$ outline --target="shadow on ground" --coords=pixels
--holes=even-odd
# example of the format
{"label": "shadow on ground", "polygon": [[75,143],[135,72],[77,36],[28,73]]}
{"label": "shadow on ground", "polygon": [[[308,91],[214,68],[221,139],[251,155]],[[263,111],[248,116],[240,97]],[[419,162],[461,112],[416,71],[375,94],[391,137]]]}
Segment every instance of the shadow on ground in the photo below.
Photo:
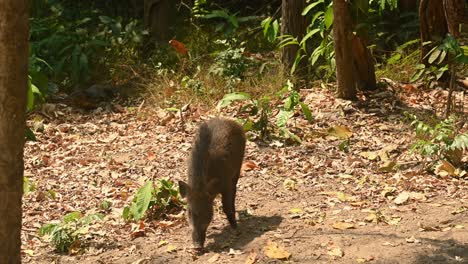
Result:
{"label": "shadow on ground", "polygon": [[420,264],[431,263],[435,264],[450,263],[468,263],[468,244],[462,243],[458,241],[452,239],[444,240],[440,240],[424,239],[423,242],[431,245],[434,249],[430,250],[426,250],[425,254],[419,254],[416,258],[414,262],[416,264]]}
{"label": "shadow on ground", "polygon": [[220,232],[210,235],[214,240],[214,242],[207,245],[207,251],[219,251],[224,248],[228,247],[236,249],[242,248],[248,244],[256,238],[259,237],[266,232],[277,229],[283,219],[280,215],[276,215],[274,216],[245,216],[240,218],[238,222],[238,230],[232,230],[228,225],[223,228]]}

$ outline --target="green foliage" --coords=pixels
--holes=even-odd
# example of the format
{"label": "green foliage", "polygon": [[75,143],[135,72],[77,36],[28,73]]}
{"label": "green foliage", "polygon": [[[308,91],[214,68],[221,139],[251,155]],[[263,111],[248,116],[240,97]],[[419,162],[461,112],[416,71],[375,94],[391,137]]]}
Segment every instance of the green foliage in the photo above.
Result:
{"label": "green foliage", "polygon": [[[225,37],[233,35],[239,27],[241,23],[245,23],[250,21],[257,20],[257,16],[251,16],[239,17],[235,14],[230,13],[227,9],[218,9],[217,10],[205,11],[205,14],[201,14],[197,17],[207,20],[211,22],[215,22],[215,32],[222,32]],[[199,8],[199,5],[196,7]]]}
{"label": "green foliage", "polygon": [[68,214],[64,216],[62,221],[58,223],[52,223],[43,225],[39,230],[39,236],[49,235],[52,243],[56,250],[60,252],[69,252],[73,244],[74,245],[79,244],[81,237],[88,232],[89,225],[104,218],[101,214],[92,214],[84,216],[79,212],[75,211]]}
{"label": "green foliage", "polygon": [[276,94],[276,99],[282,99],[284,104],[276,107],[277,112],[276,117],[276,124],[271,123],[269,120],[272,116],[272,110],[276,105],[270,96],[263,96],[258,99],[253,99],[250,94],[240,92],[227,94],[219,102],[217,106],[218,110],[231,104],[237,101],[248,101],[240,107],[239,114],[245,115],[246,117],[243,121],[243,126],[246,131],[258,132],[261,139],[265,139],[269,135],[271,130],[277,129],[280,137],[285,140],[290,139],[298,143],[301,142],[300,138],[289,130],[288,131],[287,124],[289,120],[293,115],[295,111],[298,110],[302,111],[306,119],[311,122],[313,121],[313,117],[309,108],[305,103],[301,102],[299,92],[293,89],[293,84],[288,80],[286,84],[281,91]]}
{"label": "green foliage", "polygon": [[214,62],[210,68],[210,73],[220,76],[226,79],[233,84],[238,82],[243,78],[248,66],[249,66],[249,61],[244,55],[245,48],[242,46],[246,43],[243,42],[239,43],[235,39],[229,40],[218,40],[214,42],[222,47],[213,54]]}
{"label": "green foliage", "polygon": [[270,42],[272,42],[272,43],[277,41],[279,30],[279,23],[277,19],[273,19],[272,17],[268,17],[263,20],[262,19],[261,25],[263,29],[263,34],[266,39]]}
{"label": "green foliage", "polygon": [[[430,82],[439,80],[443,75],[443,74],[449,70],[449,65],[464,64],[468,64],[468,58],[467,54],[468,48],[467,46],[460,46],[458,42],[452,35],[448,34],[440,43],[430,50],[426,56],[423,58],[428,60],[427,61],[429,65],[419,64],[416,66],[417,72],[412,76],[411,82],[418,80],[422,80],[430,85]],[[422,45],[427,45],[431,44],[431,42],[427,42]]]}
{"label": "green foliage", "polygon": [[97,66],[103,64],[112,57],[116,56],[121,50],[140,44],[146,32],[141,30],[136,20],[128,21],[124,26],[122,18],[113,18],[101,15],[99,10],[95,9],[79,10],[80,16],[67,9],[61,2],[55,1],[46,2],[43,12],[48,14],[30,18],[31,30],[30,40],[32,56],[44,58],[49,64],[50,68],[42,68],[41,72],[70,87],[90,80],[92,76],[101,74],[96,72]]}
{"label": "green foliage", "polygon": [[281,40],[277,46],[280,48],[290,45],[295,45],[300,46],[291,69],[291,74],[295,72],[300,62],[304,59],[308,60],[309,65],[314,66],[315,75],[327,79],[334,76],[335,63],[334,54],[333,41],[331,27],[333,23],[333,10],[332,1],[326,0],[319,0],[311,3],[306,7],[302,13],[303,16],[311,17],[311,21],[308,27],[305,36],[301,39],[288,35],[284,35],[279,37]]}
{"label": "green foliage", "polygon": [[163,179],[158,181],[158,185],[155,187],[153,181],[146,182],[137,192],[130,206],[125,206],[123,213],[123,218],[128,221],[138,221],[144,218],[149,209],[153,218],[159,218],[168,213],[182,209],[183,204],[181,200],[177,189],[172,181]]}
{"label": "green foliage", "polygon": [[455,118],[452,117],[433,124],[428,124],[420,120],[414,115],[406,113],[404,114],[411,121],[411,125],[415,128],[418,141],[412,145],[412,149],[417,150],[422,155],[432,157],[435,161],[446,160],[455,165],[459,163],[461,158],[459,155],[454,155],[454,153],[466,151],[468,148],[468,133],[460,133],[457,129],[455,123]]}
{"label": "green foliage", "polygon": [[24,177],[23,180],[23,195],[27,195],[27,194],[36,190],[37,188],[35,183],[31,181],[28,177]]}
{"label": "green foliage", "polygon": [[440,80],[441,77],[442,79],[443,74],[448,71],[448,65],[446,65],[439,67],[432,65],[427,66],[423,64],[417,64],[415,67],[416,71],[414,75],[411,77],[410,82],[414,82],[419,80],[424,82],[429,87],[432,82]]}

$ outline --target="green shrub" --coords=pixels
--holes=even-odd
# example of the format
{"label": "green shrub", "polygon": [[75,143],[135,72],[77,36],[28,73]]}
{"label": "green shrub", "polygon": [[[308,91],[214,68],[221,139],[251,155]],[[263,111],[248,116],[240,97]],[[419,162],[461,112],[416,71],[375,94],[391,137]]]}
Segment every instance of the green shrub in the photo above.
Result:
{"label": "green shrub", "polygon": [[139,188],[130,206],[125,206],[123,213],[123,218],[128,221],[138,221],[142,219],[146,216],[151,216],[151,218],[159,218],[166,214],[173,213],[182,209],[183,203],[180,198],[178,190],[172,181],[163,179],[158,181],[156,188],[151,180],[147,182],[140,188]]}
{"label": "green shrub", "polygon": [[67,252],[71,249],[72,245],[80,245],[80,238],[84,235],[88,233],[88,229],[89,225],[93,223],[102,219],[104,217],[100,214],[92,214],[84,216],[79,212],[75,211],[68,214],[64,216],[62,221],[58,223],[52,223],[43,225],[39,230],[39,236],[50,235],[50,241],[57,251],[62,252]]}

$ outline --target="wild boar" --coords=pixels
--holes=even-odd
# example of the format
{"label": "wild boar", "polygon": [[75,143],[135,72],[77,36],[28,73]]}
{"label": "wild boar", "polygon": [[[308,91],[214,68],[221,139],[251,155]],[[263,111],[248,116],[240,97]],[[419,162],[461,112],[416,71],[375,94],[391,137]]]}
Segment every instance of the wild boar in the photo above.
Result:
{"label": "wild boar", "polygon": [[192,241],[196,249],[203,249],[206,235],[206,231],[213,217],[213,202],[217,194],[221,194],[223,210],[226,215],[231,227],[235,229],[237,226],[235,215],[235,206],[236,188],[244,155],[246,139],[243,128],[236,121],[220,118],[215,118],[202,124],[199,128],[193,144],[188,166],[188,184],[179,180],[179,189],[181,196],[187,200],[187,215],[188,221],[192,229]]}

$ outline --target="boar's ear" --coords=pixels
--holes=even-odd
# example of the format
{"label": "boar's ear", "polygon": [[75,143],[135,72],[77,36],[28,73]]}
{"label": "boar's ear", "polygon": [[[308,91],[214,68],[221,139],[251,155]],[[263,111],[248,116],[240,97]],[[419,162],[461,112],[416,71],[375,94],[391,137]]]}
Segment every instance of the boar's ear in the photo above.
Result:
{"label": "boar's ear", "polygon": [[185,198],[186,198],[189,193],[190,193],[191,189],[185,182],[181,181],[178,182],[179,187],[179,191],[182,197]]}

